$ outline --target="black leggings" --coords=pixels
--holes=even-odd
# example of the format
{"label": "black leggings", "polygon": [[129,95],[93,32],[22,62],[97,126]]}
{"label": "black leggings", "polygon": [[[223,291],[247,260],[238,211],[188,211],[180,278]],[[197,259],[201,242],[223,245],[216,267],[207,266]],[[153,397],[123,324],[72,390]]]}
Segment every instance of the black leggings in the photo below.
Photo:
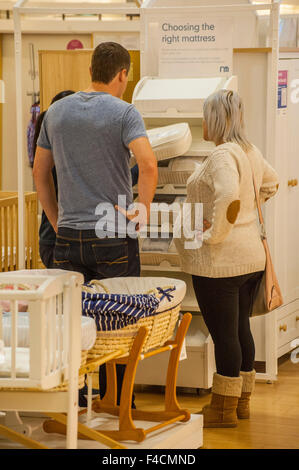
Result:
{"label": "black leggings", "polygon": [[199,306],[205,322],[213,340],[215,348],[215,356],[217,373],[221,375],[232,377],[238,377],[241,369],[243,371],[252,371],[254,366],[255,348],[253,337],[250,328],[250,319],[253,303],[263,272],[257,272],[234,277],[222,278],[210,278],[198,276],[192,276],[194,289]]}

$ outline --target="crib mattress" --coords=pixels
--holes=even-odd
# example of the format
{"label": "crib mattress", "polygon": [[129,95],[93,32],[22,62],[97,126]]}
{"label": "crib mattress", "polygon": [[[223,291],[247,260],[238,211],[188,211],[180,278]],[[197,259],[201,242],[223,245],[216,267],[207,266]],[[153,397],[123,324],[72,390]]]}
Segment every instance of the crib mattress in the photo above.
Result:
{"label": "crib mattress", "polygon": [[[147,133],[152,149],[158,161],[160,161],[178,157],[186,153],[189,149],[192,143],[192,137],[190,128],[188,123],[181,122],[183,123],[174,124],[148,130]],[[135,162],[135,158],[133,158],[133,165]]]}
{"label": "crib mattress", "polygon": [[[29,376],[30,364],[30,349],[27,347],[16,347],[16,377],[20,378],[24,378]],[[10,375],[11,369],[11,353],[12,347],[4,347],[0,352],[0,377],[6,377]]]}
{"label": "crib mattress", "polygon": [[190,128],[188,123],[180,123],[153,129],[147,131],[148,137],[154,152],[158,161],[178,157],[186,153],[189,149],[192,143],[192,137]]}
{"label": "crib mattress", "polygon": [[202,159],[199,157],[178,157],[170,160],[167,167],[159,167],[158,170],[159,175],[158,178],[158,184],[168,184],[181,185],[185,186],[189,177],[191,176],[196,169],[198,164],[199,166],[202,162]]}
{"label": "crib mattress", "polygon": [[[90,350],[93,346],[95,342],[96,338],[96,325],[94,319],[82,316],[81,319],[81,350]],[[18,327],[17,329],[18,333],[18,348],[29,348],[29,316],[28,312],[18,312]],[[2,326],[4,346],[7,347],[11,346],[11,315],[9,312],[3,314]]]}

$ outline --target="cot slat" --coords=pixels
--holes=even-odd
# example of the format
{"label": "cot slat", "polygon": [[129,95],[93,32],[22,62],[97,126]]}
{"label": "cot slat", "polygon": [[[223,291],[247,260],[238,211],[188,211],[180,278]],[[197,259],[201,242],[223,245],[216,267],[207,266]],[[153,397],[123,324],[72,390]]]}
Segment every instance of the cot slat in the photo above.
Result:
{"label": "cot slat", "polygon": [[55,373],[57,366],[57,340],[56,329],[57,331],[56,324],[56,307],[57,297],[54,297],[50,300],[52,300],[51,311],[51,320],[52,340],[52,353],[54,356],[52,361],[53,367],[52,365],[52,369]]}
{"label": "cot slat", "polygon": [[[0,191],[0,252],[1,258],[0,267],[0,271],[6,271],[19,269],[18,229],[18,194],[15,192]],[[38,268],[38,220],[37,215],[38,209],[37,194],[33,192],[25,192],[25,206],[24,210],[25,214],[25,267],[33,269]]]}
{"label": "cot slat", "polygon": [[17,233],[16,246],[16,269],[19,269],[19,248],[18,241],[19,225],[18,210],[18,206],[16,206],[16,229]]}
{"label": "cot slat", "polygon": [[9,211],[9,234],[10,244],[9,242],[10,257],[9,262],[10,260],[9,266],[9,270],[13,271],[14,269],[14,249],[13,230],[14,225],[13,214],[13,207],[15,206],[10,206]]}
{"label": "cot slat", "polygon": [[[17,327],[18,307],[18,303],[16,300],[12,300],[14,301],[11,301],[12,308],[11,309],[11,336],[11,378],[14,379],[16,378],[16,354],[18,342]],[[13,287],[16,288],[16,286]]]}
{"label": "cot slat", "polygon": [[59,354],[58,352],[59,368],[61,368],[62,367],[63,361],[62,353],[63,349],[63,327],[62,323],[63,319],[62,314],[62,300],[63,302],[62,294],[59,294],[58,298],[57,296],[58,306],[58,348]]}
{"label": "cot slat", "polygon": [[51,342],[52,338],[51,317],[51,309],[52,299],[48,299],[46,302],[46,307],[45,312],[47,329],[46,342],[47,359],[46,366],[46,375],[49,375],[51,362],[52,346]]}
{"label": "cot slat", "polygon": [[3,271],[4,269],[4,264],[3,259],[4,255],[3,244],[2,239],[3,239],[2,235],[3,225],[3,207],[0,206],[0,253],[1,257],[0,266],[0,271]]}
{"label": "cot slat", "polygon": [[7,216],[7,207],[4,207],[4,213],[3,215],[4,219],[3,223],[4,235],[4,270],[7,271],[8,269],[8,246],[7,227],[7,223],[8,225]]}
{"label": "cot slat", "polygon": [[30,270],[30,257],[29,253],[30,239],[30,202],[27,203],[27,205],[25,201],[25,226],[26,230],[25,245],[25,264],[28,270],[29,268]]}

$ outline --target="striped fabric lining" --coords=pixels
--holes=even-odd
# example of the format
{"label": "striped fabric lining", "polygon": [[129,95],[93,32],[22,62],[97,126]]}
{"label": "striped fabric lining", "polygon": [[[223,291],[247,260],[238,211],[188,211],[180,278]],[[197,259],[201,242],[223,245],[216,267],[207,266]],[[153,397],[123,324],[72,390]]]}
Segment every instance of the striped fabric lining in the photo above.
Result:
{"label": "striped fabric lining", "polygon": [[135,324],[140,319],[155,315],[161,301],[165,296],[170,302],[173,296],[168,292],[177,289],[175,287],[164,292],[162,288],[157,288],[158,292],[162,294],[161,300],[153,294],[138,294],[134,295],[122,294],[92,293],[82,291],[82,315],[94,318],[97,326],[97,331],[112,331],[121,329],[129,325]]}

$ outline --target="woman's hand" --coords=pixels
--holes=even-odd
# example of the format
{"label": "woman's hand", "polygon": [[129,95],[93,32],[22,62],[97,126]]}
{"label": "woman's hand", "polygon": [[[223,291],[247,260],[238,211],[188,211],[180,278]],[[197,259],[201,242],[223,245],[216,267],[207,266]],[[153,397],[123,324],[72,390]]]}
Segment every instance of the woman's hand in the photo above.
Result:
{"label": "woman's hand", "polygon": [[203,233],[207,231],[211,226],[211,225],[205,218],[203,221],[203,229],[202,231],[198,231],[198,239],[202,241],[203,241]]}
{"label": "woman's hand", "polygon": [[208,221],[204,219],[203,222],[203,232],[204,232],[210,228],[211,226],[211,225]]}

